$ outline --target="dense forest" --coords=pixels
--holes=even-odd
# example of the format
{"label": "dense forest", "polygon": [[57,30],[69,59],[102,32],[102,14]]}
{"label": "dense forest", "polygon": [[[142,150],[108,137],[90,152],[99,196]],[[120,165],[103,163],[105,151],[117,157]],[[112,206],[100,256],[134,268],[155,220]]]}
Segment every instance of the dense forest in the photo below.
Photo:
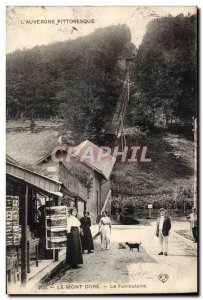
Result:
{"label": "dense forest", "polygon": [[124,79],[125,71],[121,72],[117,63],[126,48],[135,53],[131,70],[131,81],[134,83],[131,88],[130,99],[125,120],[126,126],[144,125],[148,127],[154,126],[157,117],[160,121],[161,116],[173,116],[183,120],[190,120],[196,115],[197,105],[197,22],[195,14],[186,16],[180,15],[176,17],[171,16],[155,19],[148,24],[147,30],[139,49],[135,49],[131,42],[131,34],[129,28],[125,25],[111,26],[99,29],[84,37],[44,46],[37,46],[29,50],[17,51],[7,55],[7,118],[36,118],[63,117],[67,124],[68,128],[79,134],[83,133],[87,136],[92,133],[101,131],[105,122],[111,118],[116,106],[122,86],[120,79]]}
{"label": "dense forest", "polygon": [[153,126],[156,120],[156,116],[160,121],[162,116],[168,117],[171,116],[176,117],[183,121],[188,120],[192,121],[192,117],[196,117],[197,111],[197,20],[196,15],[188,16],[179,15],[175,17],[170,16],[153,20],[148,24],[146,33],[138,50],[132,74],[132,80],[134,83],[131,94],[126,120],[130,126],[135,125],[144,124],[148,127]]}
{"label": "dense forest", "polygon": [[57,43],[46,46],[37,46],[32,49],[21,51],[19,50],[7,55],[7,118],[17,118],[21,117],[26,118],[45,118],[57,116],[62,117],[66,120],[68,128],[80,133],[82,132],[91,133],[95,131],[100,131],[105,120],[104,116],[108,116],[112,111],[116,104],[122,84],[118,80],[119,76],[124,76],[119,71],[117,65],[117,60],[120,56],[127,45],[133,48],[130,43],[131,35],[127,26],[123,25],[119,25],[98,29],[93,33],[86,36],[64,42]]}

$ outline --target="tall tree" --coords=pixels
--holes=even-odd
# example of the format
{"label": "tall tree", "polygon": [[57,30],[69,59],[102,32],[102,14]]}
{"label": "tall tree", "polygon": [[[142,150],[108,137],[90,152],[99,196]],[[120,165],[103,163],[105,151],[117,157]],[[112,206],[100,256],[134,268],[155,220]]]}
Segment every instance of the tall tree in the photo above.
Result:
{"label": "tall tree", "polygon": [[197,22],[196,15],[187,16],[180,15],[175,17],[170,16],[157,19],[149,23],[142,43],[139,49],[136,57],[133,78],[136,84],[133,93],[129,107],[128,114],[128,119],[136,124],[146,118],[149,122],[153,123],[153,118],[157,111],[165,115],[173,115],[178,117],[183,120],[190,120],[196,115],[197,107],[197,52],[196,48],[197,38]]}

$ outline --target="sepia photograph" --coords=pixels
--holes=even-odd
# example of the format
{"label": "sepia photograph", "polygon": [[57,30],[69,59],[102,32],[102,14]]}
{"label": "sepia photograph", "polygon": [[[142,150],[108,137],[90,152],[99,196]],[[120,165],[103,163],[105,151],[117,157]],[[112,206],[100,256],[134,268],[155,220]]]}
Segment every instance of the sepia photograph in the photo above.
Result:
{"label": "sepia photograph", "polygon": [[199,134],[198,89],[198,7],[192,6],[6,6],[6,206],[6,219],[6,294],[12,295],[199,295],[199,250],[198,139]]}

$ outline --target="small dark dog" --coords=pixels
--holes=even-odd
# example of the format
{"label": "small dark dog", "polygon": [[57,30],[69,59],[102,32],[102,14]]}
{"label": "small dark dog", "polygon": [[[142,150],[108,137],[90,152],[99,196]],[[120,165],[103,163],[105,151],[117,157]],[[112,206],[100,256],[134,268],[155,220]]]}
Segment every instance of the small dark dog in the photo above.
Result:
{"label": "small dark dog", "polygon": [[137,249],[139,253],[139,248],[141,244],[141,242],[139,243],[130,243],[126,242],[125,244],[129,246],[129,250],[132,251],[134,251],[134,249]]}

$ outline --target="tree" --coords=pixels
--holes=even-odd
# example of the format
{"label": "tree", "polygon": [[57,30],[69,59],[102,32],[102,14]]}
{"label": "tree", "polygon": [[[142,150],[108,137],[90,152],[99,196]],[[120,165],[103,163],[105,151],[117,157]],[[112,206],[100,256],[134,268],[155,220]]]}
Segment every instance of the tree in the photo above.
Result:
{"label": "tree", "polygon": [[[192,120],[192,117],[196,115],[197,107],[197,67],[196,56],[197,22],[196,15],[188,16],[180,15],[176,17],[170,16],[154,20],[148,24],[147,31],[144,37],[135,59],[135,66],[133,74],[133,80],[135,83],[135,89],[133,93],[131,102],[128,112],[131,122],[137,122],[137,117],[142,120],[146,117],[149,123],[153,121],[153,117],[158,110],[165,116],[169,114],[178,117],[183,120]],[[134,111],[136,115],[129,114],[130,109]]]}
{"label": "tree", "polygon": [[[12,116],[17,116],[16,107],[10,105],[16,97],[20,104],[19,108],[27,118],[32,110],[36,116],[43,118],[49,116],[61,115],[61,108],[64,108],[62,114],[67,123],[68,129],[73,131],[76,135],[80,135],[86,137],[96,132],[100,132],[106,120],[115,108],[119,95],[121,89],[121,85],[118,81],[118,74],[117,59],[121,55],[123,50],[130,41],[131,37],[129,29],[126,25],[118,25],[99,29],[89,35],[72,40],[57,43],[46,46],[38,46],[29,50],[19,51],[7,55],[7,102],[12,111]],[[15,82],[12,77],[21,78]]]}

